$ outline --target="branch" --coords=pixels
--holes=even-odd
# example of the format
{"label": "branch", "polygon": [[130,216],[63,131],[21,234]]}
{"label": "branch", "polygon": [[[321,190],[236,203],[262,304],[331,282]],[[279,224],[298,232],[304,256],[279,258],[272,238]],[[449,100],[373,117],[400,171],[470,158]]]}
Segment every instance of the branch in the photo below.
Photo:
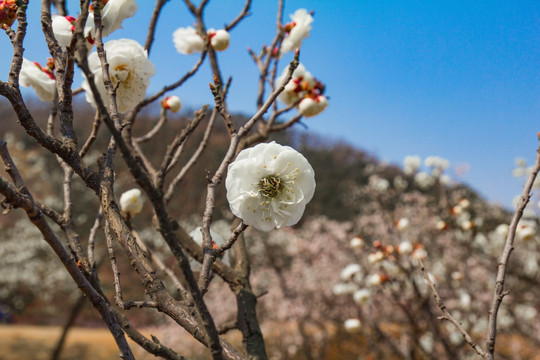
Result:
{"label": "branch", "polygon": [[446,320],[452,323],[461,333],[466,342],[476,351],[476,353],[484,359],[488,359],[488,355],[484,351],[472,338],[468,333],[456,319],[451,315],[443,301],[439,295],[434,284],[433,283],[425,270],[425,267],[421,259],[417,259],[420,263],[424,278],[427,282],[431,289],[434,297],[438,306],[444,315],[441,319]]}
{"label": "branch", "polygon": [[146,40],[144,47],[147,51],[148,55],[150,54],[151,47],[153,43],[156,26],[163,7],[167,1],[168,0],[156,0],[156,2],[150,22]]}
{"label": "branch", "polygon": [[[537,150],[535,162],[533,169],[525,185],[515,212],[511,221],[503,252],[499,263],[494,294],[489,313],[487,337],[486,345],[487,349],[487,355],[486,359],[490,360],[494,359],[495,346],[497,329],[497,315],[503,299],[507,293],[504,289],[504,285],[507,271],[507,266],[512,252],[514,248],[514,242],[516,230],[525,208],[531,196],[531,190],[540,168],[540,146]],[[540,140],[540,132],[539,137]]]}

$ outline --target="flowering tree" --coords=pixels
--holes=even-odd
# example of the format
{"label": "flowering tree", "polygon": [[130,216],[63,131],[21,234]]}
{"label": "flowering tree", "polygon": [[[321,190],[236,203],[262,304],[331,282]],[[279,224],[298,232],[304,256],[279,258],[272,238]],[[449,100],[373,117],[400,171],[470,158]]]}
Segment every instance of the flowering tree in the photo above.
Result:
{"label": "flowering tree", "polygon": [[[278,22],[271,46],[250,54],[260,72],[256,113],[243,124],[233,122],[226,106],[230,81],[224,81],[219,65],[219,52],[228,49],[230,34],[249,13],[251,1],[247,0],[236,17],[220,30],[209,29],[203,19],[209,1],[198,4],[185,0],[186,9],[194,17],[195,27],[181,27],[173,33],[174,46],[182,54],[200,53],[198,60],[184,76],[149,97],[145,94],[151,78],[157,71],[149,56],[155,36],[155,28],[167,1],[156,0],[144,46],[132,39],[106,40],[107,35],[120,29],[123,21],[138,10],[134,0],[81,1],[77,17],[69,15],[64,0],[42,1],[41,24],[51,57],[44,66],[23,57],[27,23],[26,9],[32,5],[24,0],[0,1],[0,22],[13,46],[13,58],[7,81],[0,81],[0,94],[9,101],[22,128],[41,146],[41,151],[53,153],[63,174],[62,208],[58,209],[37,198],[28,186],[10,152],[11,145],[0,139],[0,152],[8,176],[0,176],[0,189],[7,209],[21,208],[60,260],[74,282],[97,310],[113,336],[124,359],[134,359],[125,334],[150,353],[168,359],[182,359],[180,355],[155,338],[147,339],[127,319],[124,312],[139,308],[151,309],[166,315],[208,348],[214,359],[266,358],[266,351],[256,312],[257,296],[251,288],[249,257],[243,232],[250,226],[266,231],[297,223],[314,192],[314,172],[306,159],[294,149],[276,144],[261,144],[270,134],[290,128],[303,117],[317,115],[328,106],[323,84],[299,65],[299,47],[310,31],[313,15],[303,9],[294,12],[291,23],[283,24],[283,0],[278,1]],[[218,118],[225,124],[229,139],[218,167],[206,177],[207,188],[198,244],[171,212],[171,200],[182,180],[204,152]],[[207,59],[213,74],[210,86],[215,102],[211,110],[204,106],[193,114],[193,118],[168,145],[158,164],[152,162],[141,145],[158,135],[170,113],[181,110],[181,99],[169,93],[181,86],[201,68]],[[243,349],[237,349],[223,338],[204,298],[214,274],[223,279],[236,299],[236,317],[232,327],[241,330]],[[77,177],[99,205],[92,227],[81,232],[75,225],[76,209],[72,185]],[[210,229],[215,213],[216,193],[223,191],[220,185],[225,178],[226,191],[235,219],[225,241],[215,241]],[[73,124],[75,110],[73,96],[84,91],[86,100],[95,110],[93,129],[83,142]],[[151,207],[152,216],[147,219],[166,246],[172,265],[159,255],[133,224],[145,206]],[[118,268],[118,252],[127,258],[140,279],[139,298],[127,298]],[[45,129],[41,127],[20,92],[20,86],[33,88],[40,100],[51,104]],[[161,103],[160,119],[147,133],[135,137],[140,111],[160,99]],[[98,267],[101,246],[106,248],[113,273],[114,300],[105,296]],[[116,158],[122,158],[136,187],[117,197]],[[189,143],[193,132],[206,123],[203,139],[198,143]],[[280,60],[291,52],[294,57],[278,79]],[[81,89],[73,89],[74,74],[80,70],[84,78]],[[111,140],[99,149],[96,137],[108,133]],[[183,164],[181,155],[188,148],[192,149],[190,158]],[[102,154],[96,161],[90,161],[89,154],[97,151]],[[195,273],[191,267],[193,260],[201,264]],[[97,242],[100,233],[104,234],[106,244]],[[234,260],[226,264],[224,252]],[[284,103],[284,107],[277,105],[278,98]]]}

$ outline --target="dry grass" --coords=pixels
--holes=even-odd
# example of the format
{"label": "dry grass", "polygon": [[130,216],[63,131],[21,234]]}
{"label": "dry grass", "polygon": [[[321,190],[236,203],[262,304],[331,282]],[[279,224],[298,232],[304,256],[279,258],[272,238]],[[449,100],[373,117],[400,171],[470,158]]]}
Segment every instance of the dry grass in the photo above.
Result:
{"label": "dry grass", "polygon": [[[60,335],[61,328],[52,326],[8,325],[0,325],[0,360],[49,360],[54,347]],[[108,331],[102,328],[96,329],[75,327],[70,331],[60,360],[104,360],[119,359],[119,353],[112,337]],[[363,339],[344,338],[340,343],[331,341],[327,346],[321,359],[357,359],[360,353],[365,352],[369,346]],[[540,351],[525,343],[517,336],[500,335],[498,346],[498,351],[507,356],[515,359],[540,360]],[[182,345],[182,355],[191,360],[197,360],[208,359],[208,355],[204,348],[190,337],[175,338],[174,343]],[[279,346],[280,331],[291,331],[292,329],[274,326],[266,329],[267,343],[270,347]],[[149,360],[157,358],[144,352],[138,345],[131,343],[135,355],[138,360]],[[238,346],[240,339],[232,333],[228,340]],[[151,331],[163,340],[167,336],[156,331]],[[293,359],[302,359],[303,355],[297,354]],[[334,333],[337,329],[328,329],[330,333]],[[145,335],[150,336],[150,331],[146,331]]]}

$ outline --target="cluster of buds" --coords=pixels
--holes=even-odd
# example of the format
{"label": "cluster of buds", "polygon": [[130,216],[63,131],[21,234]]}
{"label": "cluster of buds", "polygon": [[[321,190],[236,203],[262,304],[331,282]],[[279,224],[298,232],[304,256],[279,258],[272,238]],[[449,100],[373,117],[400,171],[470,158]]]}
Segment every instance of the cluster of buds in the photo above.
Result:
{"label": "cluster of buds", "polygon": [[[325,90],[325,85],[310,74],[301,63],[294,72],[291,80],[286,85],[284,91],[279,95],[278,99],[287,105],[297,104],[298,113],[308,118],[309,117],[314,116],[322,112],[328,105],[328,99],[323,95]],[[288,68],[287,67],[282,74],[277,80],[278,87],[287,78]]]}
{"label": "cluster of buds", "polygon": [[18,7],[15,0],[0,0],[0,26],[5,30],[11,27],[16,19],[16,14]]}
{"label": "cluster of buds", "polygon": [[47,58],[47,62],[45,67],[42,67],[39,62],[35,61],[33,62],[41,71],[47,75],[50,79],[55,80],[55,76],[54,71],[55,67],[53,58]]}

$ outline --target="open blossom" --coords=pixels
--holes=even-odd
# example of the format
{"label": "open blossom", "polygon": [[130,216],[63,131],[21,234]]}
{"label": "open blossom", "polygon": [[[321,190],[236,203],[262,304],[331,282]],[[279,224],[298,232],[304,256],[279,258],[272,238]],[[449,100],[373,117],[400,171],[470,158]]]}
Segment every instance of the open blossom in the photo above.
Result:
{"label": "open blossom", "polygon": [[294,14],[290,15],[292,22],[285,25],[285,31],[289,33],[287,35],[284,39],[281,46],[281,53],[293,51],[301,46],[303,39],[308,38],[311,28],[311,23],[313,22],[313,18],[311,14],[305,9],[297,9]]}
{"label": "open blossom", "polygon": [[173,41],[177,51],[183,54],[190,54],[203,51],[205,46],[204,41],[199,35],[193,27],[187,27],[183,28],[181,27],[174,31],[173,36]]}
{"label": "open blossom", "polygon": [[[124,19],[134,16],[137,10],[137,3],[133,0],[100,0],[101,4],[105,4],[101,10],[102,30],[102,38],[107,36],[116,30],[122,28],[122,23]],[[95,37],[95,30],[94,13],[90,10],[86,23],[84,32],[85,36],[89,36],[94,39]]]}
{"label": "open blossom", "polygon": [[357,305],[362,305],[366,304],[369,300],[371,296],[371,290],[364,288],[363,288],[354,292],[353,297],[353,299]]}
{"label": "open blossom", "polygon": [[356,249],[360,249],[363,247],[364,243],[363,239],[359,236],[355,236],[350,240],[350,244],[351,248]]}
{"label": "open blossom", "polygon": [[182,105],[180,98],[177,96],[167,96],[161,103],[162,107],[171,111],[175,113],[176,113],[181,109]]}
{"label": "open blossom", "polygon": [[[203,51],[205,47],[205,41],[197,32],[193,27],[181,27],[173,32],[173,42],[178,52],[187,55]],[[215,51],[222,51],[228,48],[230,39],[229,33],[223,29],[218,30],[212,29],[208,29],[207,33],[210,40],[210,44]]]}
{"label": "open blossom", "polygon": [[356,275],[361,273],[362,269],[360,265],[358,264],[349,264],[341,271],[340,276],[341,280],[345,281],[349,281],[353,279]]}
{"label": "open blossom", "polygon": [[26,87],[32,87],[38,96],[42,101],[53,101],[56,93],[56,86],[55,77],[52,70],[52,65],[44,68],[39,63],[30,61],[26,59],[23,59],[19,80],[21,86]]}
{"label": "open blossom", "polygon": [[[212,238],[212,245],[214,249],[224,244],[225,244],[226,240],[218,233],[210,229],[210,234]],[[189,234],[196,243],[202,246],[203,244],[203,237],[201,231],[201,227],[197,227]],[[194,259],[190,261],[191,270],[195,271],[200,271],[202,267],[200,263]],[[226,251],[223,255],[222,260],[225,264],[230,266],[229,252]]]}
{"label": "open blossom", "polygon": [[318,95],[314,97],[306,97],[302,99],[298,106],[298,113],[306,117],[311,117],[317,115],[323,111],[328,106],[328,102],[327,98],[323,95]]}
{"label": "open blossom", "polygon": [[270,231],[274,229],[296,224],[300,219],[308,202],[312,199],[315,188],[314,170],[303,155],[290,147],[271,142],[259,144],[254,147],[245,149],[239,153],[236,160],[229,165],[226,181],[227,197],[232,213],[242,219],[245,223],[263,231]]}
{"label": "open blossom", "polygon": [[[316,81],[309,71],[307,71],[303,64],[299,64],[293,73],[291,80],[287,83],[283,92],[277,98],[286,105],[290,105],[303,98],[311,88],[315,87]],[[282,82],[286,79],[289,69],[289,67],[285,68],[280,77],[277,78],[276,82],[276,86],[280,86]]]}
{"label": "open blossom", "polygon": [[360,320],[355,318],[350,318],[352,319],[347,319],[344,323],[344,327],[347,332],[352,333],[356,333],[360,331],[361,329],[361,324]]}
{"label": "open blossom", "polygon": [[136,214],[140,213],[143,207],[143,199],[141,195],[141,191],[136,188],[130,190],[123,193],[120,198],[119,202],[121,211],[131,216],[138,215]]}
{"label": "open blossom", "polygon": [[396,227],[398,230],[399,231],[403,231],[407,229],[409,227],[410,223],[409,219],[407,218],[400,218],[396,223]]}
{"label": "open blossom", "polygon": [[54,35],[58,43],[61,47],[65,48],[70,45],[73,33],[74,28],[74,24],[76,20],[73,16],[68,16],[52,15],[52,27]]}
{"label": "open blossom", "polygon": [[[133,40],[125,39],[107,41],[104,46],[106,52],[109,65],[110,76],[113,86],[117,87],[116,94],[117,105],[119,113],[124,113],[131,109],[145,97],[146,91],[150,81],[150,77],[155,74],[155,70],[154,66],[147,57],[147,53],[140,44]],[[109,103],[109,97],[103,81],[103,76],[100,61],[96,52],[89,55],[88,62],[89,66],[94,75],[95,82],[101,97],[107,106]],[[96,107],[96,103],[87,80],[86,79],[81,86],[86,90],[86,99],[92,106]]]}
{"label": "open blossom", "polygon": [[404,159],[404,170],[405,174],[410,175],[411,175],[417,172],[421,165],[421,159],[419,156],[415,155],[413,156],[406,156]]}

